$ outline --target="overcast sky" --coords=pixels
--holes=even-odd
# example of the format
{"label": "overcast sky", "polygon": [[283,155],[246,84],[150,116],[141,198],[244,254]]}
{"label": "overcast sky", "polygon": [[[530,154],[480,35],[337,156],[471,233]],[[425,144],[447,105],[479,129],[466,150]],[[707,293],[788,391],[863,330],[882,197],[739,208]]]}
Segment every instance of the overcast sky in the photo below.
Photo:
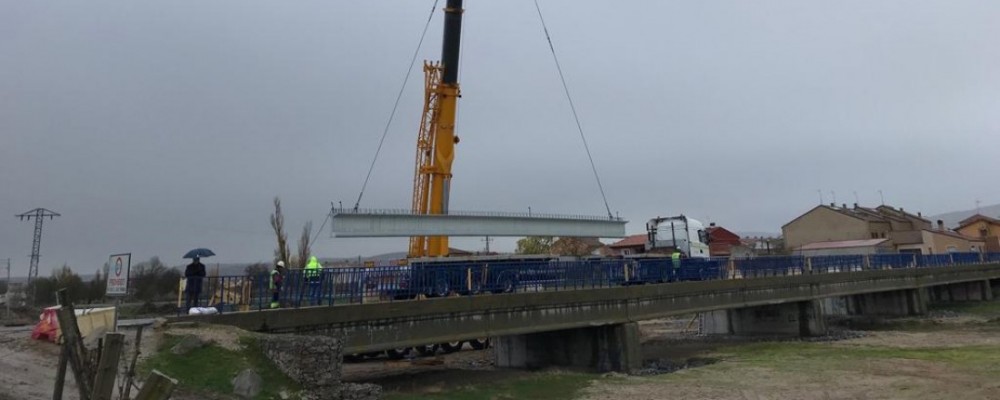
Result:
{"label": "overcast sky", "polygon": [[[156,255],[175,266],[188,248],[206,246],[219,254],[212,262],[270,261],[274,245],[267,219],[274,195],[282,197],[292,238],[306,220],[322,223],[331,201],[354,204],[432,1],[0,1],[0,215],[0,258],[12,257],[15,275],[26,275],[33,227],[12,215],[42,206],[63,214],[45,225],[40,273],[66,262],[83,273],[95,270],[114,252],[131,252],[138,261]],[[629,233],[639,233],[649,217],[682,213],[741,231],[779,232],[781,225],[818,203],[821,188],[826,202],[851,203],[878,204],[880,188],[887,202],[930,214],[1000,202],[997,180],[1000,111],[1000,1],[641,1],[629,3],[540,0],[613,211],[630,220]],[[527,211],[602,215],[605,211],[531,1],[467,1],[464,17],[459,136],[451,200],[453,210]],[[417,65],[361,206],[409,208],[415,140],[422,103],[422,75]],[[326,231],[314,246],[318,256],[350,256],[404,250],[405,240],[331,239]],[[437,10],[419,59],[440,58],[441,12]],[[480,239],[453,240],[456,247],[482,248]],[[513,250],[513,239],[493,242],[501,250]]]}

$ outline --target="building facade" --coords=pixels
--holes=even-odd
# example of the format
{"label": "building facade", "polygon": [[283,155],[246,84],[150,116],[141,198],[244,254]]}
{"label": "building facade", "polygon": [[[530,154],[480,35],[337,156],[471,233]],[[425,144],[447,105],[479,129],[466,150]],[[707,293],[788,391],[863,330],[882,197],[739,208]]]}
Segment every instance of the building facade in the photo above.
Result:
{"label": "building facade", "polygon": [[852,242],[868,240],[878,240],[878,245],[870,246],[872,251],[884,251],[888,248],[893,251],[912,252],[923,254],[939,254],[954,252],[982,251],[984,247],[983,241],[954,231],[946,230],[940,220],[937,227],[933,228],[931,222],[919,214],[911,214],[902,209],[884,205],[873,208],[855,206],[851,207],[831,205],[817,206],[786,224],[782,228],[786,244],[794,252],[813,252],[820,249],[831,250],[830,246],[844,242]]}

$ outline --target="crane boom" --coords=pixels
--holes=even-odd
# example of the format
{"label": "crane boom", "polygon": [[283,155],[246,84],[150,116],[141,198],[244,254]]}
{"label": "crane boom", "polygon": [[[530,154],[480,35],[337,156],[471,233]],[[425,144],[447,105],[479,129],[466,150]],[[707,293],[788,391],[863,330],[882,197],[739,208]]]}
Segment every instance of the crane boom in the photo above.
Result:
{"label": "crane boom", "polygon": [[[447,214],[455,146],[459,142],[455,132],[455,124],[457,99],[460,95],[458,75],[462,13],[462,0],[448,0],[445,9],[443,41],[441,63],[425,62],[425,102],[418,136],[413,195],[412,212],[416,214]],[[448,236],[416,236],[410,239],[409,257],[447,256],[449,251]]]}

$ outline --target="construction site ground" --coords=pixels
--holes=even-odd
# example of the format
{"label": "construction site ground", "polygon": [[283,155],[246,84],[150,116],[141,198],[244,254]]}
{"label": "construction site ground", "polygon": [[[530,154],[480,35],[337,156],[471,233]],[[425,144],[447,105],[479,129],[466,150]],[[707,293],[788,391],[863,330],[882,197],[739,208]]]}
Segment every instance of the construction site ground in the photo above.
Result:
{"label": "construction site ground", "polygon": [[[601,374],[555,369],[540,371],[507,370],[494,368],[492,351],[473,351],[467,345],[462,352],[394,361],[382,357],[344,365],[344,380],[377,383],[384,387],[387,399],[627,399],[632,400],[670,398],[697,399],[775,399],[782,398],[867,399],[894,398],[923,399],[956,398],[1000,399],[1000,313],[1000,302],[936,305],[928,317],[882,321],[846,320],[830,336],[813,340],[765,338],[709,337],[694,335],[690,319],[648,321],[641,324],[645,369],[637,375]],[[51,399],[59,348],[55,344],[31,340],[29,327],[0,327],[0,399]],[[156,346],[155,335],[144,335],[143,352],[149,355]],[[70,377],[64,398],[77,399]],[[183,391],[176,398],[185,398]]]}

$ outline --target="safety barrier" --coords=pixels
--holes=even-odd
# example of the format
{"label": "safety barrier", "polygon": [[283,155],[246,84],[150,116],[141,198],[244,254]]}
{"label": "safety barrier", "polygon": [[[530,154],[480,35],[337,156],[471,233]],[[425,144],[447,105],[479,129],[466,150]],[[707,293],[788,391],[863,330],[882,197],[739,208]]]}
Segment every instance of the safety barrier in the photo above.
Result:
{"label": "safety barrier", "polygon": [[752,279],[761,277],[854,272],[868,270],[935,267],[1000,262],[1000,253],[955,253],[932,255],[922,255],[911,253],[816,256],[776,256],[741,258],[684,259],[675,261],[668,257],[582,259],[567,261],[558,257],[524,260],[480,260],[417,262],[401,266],[327,268],[313,271],[298,269],[285,270],[280,287],[272,288],[270,272],[252,276],[222,276],[205,278],[201,292],[196,294],[185,290],[185,279],[181,280],[178,301],[179,313],[188,310],[187,298],[192,297],[194,307],[213,307],[219,312],[258,310],[275,307],[296,307],[370,303],[447,296],[572,290],[658,283],[728,279]]}

